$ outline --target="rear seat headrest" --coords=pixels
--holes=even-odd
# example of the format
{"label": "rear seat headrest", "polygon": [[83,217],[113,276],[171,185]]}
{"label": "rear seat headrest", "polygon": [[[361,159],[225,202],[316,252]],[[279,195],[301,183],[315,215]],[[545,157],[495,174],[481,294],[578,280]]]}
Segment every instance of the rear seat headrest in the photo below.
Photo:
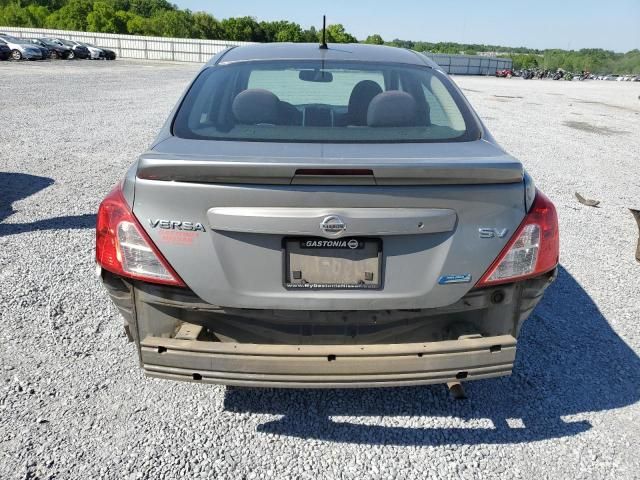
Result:
{"label": "rear seat headrest", "polygon": [[415,100],[410,94],[400,91],[395,90],[383,92],[374,97],[369,106],[367,114],[367,125],[371,127],[388,127],[415,126],[417,123],[417,105]]}
{"label": "rear seat headrest", "polygon": [[364,126],[367,122],[367,118],[368,108],[372,99],[377,95],[382,92],[382,89],[377,82],[370,80],[362,80],[355,85],[350,96],[348,105],[349,123],[352,125]]}
{"label": "rear seat headrest", "polygon": [[248,89],[239,93],[233,101],[232,106],[233,113],[237,121],[243,124],[247,124],[252,125],[264,123],[273,124],[277,123],[279,111],[279,99],[275,94],[267,90],[261,89]]}

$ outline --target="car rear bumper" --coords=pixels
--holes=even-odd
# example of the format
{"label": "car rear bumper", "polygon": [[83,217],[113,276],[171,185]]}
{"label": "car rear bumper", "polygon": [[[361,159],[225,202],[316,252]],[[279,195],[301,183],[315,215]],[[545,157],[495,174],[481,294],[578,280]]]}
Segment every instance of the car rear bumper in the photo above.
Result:
{"label": "car rear bumper", "polygon": [[356,312],[319,312],[227,309],[205,303],[187,289],[157,286],[125,280],[103,271],[102,278],[112,299],[124,317],[127,332],[138,348],[140,363],[147,376],[175,380],[257,387],[332,388],[416,385],[480,379],[509,375],[512,371],[520,328],[555,277],[555,271],[516,283],[471,291],[455,304],[439,309]]}
{"label": "car rear bumper", "polygon": [[140,345],[142,366],[148,376],[174,380],[258,387],[321,388],[343,388],[396,386],[441,383],[503,376],[511,373],[516,351],[516,339],[508,334],[504,336],[424,343],[377,345],[305,346],[220,343],[148,337],[142,340]]}

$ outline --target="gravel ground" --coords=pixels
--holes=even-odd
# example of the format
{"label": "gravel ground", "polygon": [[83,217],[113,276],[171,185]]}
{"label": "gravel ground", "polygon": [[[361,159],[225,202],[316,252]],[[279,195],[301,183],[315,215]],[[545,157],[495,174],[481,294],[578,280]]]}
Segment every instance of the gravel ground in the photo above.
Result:
{"label": "gravel ground", "polygon": [[[452,402],[443,386],[376,390],[339,390],[321,391],[236,389],[144,379],[132,344],[126,342],[120,318],[93,274],[93,223],[99,201],[150,141],[198,66],[121,61],[107,62],[0,63],[0,287],[0,478],[426,478],[639,478],[640,358],[639,308],[640,266],[633,258],[638,231],[627,207],[640,207],[640,84],[455,77],[500,143],[521,160],[558,207],[562,233],[562,266],[559,277],[523,329],[514,376],[468,383],[466,401]],[[574,191],[602,201],[600,209],[583,206],[575,200]]]}

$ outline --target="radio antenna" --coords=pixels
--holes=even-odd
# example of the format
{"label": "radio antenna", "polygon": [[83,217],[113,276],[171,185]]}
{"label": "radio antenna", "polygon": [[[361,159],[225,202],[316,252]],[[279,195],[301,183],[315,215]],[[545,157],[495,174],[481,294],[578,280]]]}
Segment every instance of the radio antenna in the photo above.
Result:
{"label": "radio antenna", "polygon": [[321,49],[328,49],[328,46],[326,42],[326,15],[323,15],[323,19],[322,36],[322,41],[320,46],[318,47]]}

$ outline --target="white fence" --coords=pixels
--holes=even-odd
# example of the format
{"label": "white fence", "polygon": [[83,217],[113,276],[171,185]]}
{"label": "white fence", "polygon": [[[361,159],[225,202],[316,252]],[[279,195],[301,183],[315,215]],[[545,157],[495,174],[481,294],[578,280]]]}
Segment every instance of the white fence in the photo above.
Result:
{"label": "white fence", "polygon": [[512,60],[505,58],[499,58],[471,55],[462,55],[434,54],[424,52],[428,56],[448,73],[462,75],[494,75],[497,69],[508,69],[512,68]]}
{"label": "white fence", "polygon": [[[219,40],[206,40],[162,37],[155,37],[100,33],[73,31],[0,26],[0,32],[19,37],[59,37],[67,39],[91,43],[114,50],[118,57],[142,59],[192,62],[205,63],[214,55],[230,46],[246,45],[253,42],[246,42]],[[449,73],[463,75],[493,75],[497,69],[513,68],[511,59],[485,57],[481,56],[436,54],[425,53]]]}
{"label": "white fence", "polygon": [[0,32],[19,37],[56,37],[95,44],[115,51],[118,57],[127,58],[176,61],[205,63],[214,55],[228,47],[253,43],[251,42],[244,42],[217,40],[205,40],[127,35],[46,29],[39,29],[16,27],[0,27]]}

